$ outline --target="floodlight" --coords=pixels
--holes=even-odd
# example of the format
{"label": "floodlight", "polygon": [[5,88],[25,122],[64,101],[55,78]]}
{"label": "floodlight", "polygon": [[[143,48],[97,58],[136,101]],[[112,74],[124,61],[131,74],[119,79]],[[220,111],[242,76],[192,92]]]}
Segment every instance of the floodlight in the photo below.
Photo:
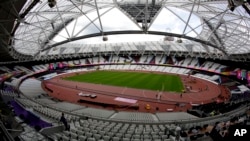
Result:
{"label": "floodlight", "polygon": [[228,8],[232,11],[234,11],[235,7],[233,0],[228,0]]}
{"label": "floodlight", "polygon": [[103,41],[107,41],[108,39],[108,37],[107,36],[103,36]]}
{"label": "floodlight", "polygon": [[57,3],[56,0],[48,0],[48,6],[51,8],[53,8],[56,4]]}
{"label": "floodlight", "polygon": [[177,42],[178,43],[182,43],[182,39],[181,38],[177,39],[176,43]]}

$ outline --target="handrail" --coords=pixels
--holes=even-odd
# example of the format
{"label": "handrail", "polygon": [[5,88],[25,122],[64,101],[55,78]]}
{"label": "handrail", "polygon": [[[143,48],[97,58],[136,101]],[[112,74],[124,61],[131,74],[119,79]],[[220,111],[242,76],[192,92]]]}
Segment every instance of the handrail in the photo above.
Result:
{"label": "handrail", "polygon": [[11,141],[15,141],[11,135],[9,134],[8,129],[6,129],[1,120],[0,123],[0,129],[3,134],[2,133],[3,137],[5,137],[6,140]]}

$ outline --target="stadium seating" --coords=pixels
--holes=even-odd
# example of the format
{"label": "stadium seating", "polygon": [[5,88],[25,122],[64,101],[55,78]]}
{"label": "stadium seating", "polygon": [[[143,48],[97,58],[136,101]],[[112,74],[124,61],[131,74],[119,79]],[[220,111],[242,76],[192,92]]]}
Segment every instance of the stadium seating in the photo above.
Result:
{"label": "stadium seating", "polygon": [[[225,115],[218,115],[211,117],[199,119],[186,113],[158,113],[154,114],[146,113],[139,113],[119,112],[111,110],[103,110],[82,106],[74,106],[69,103],[54,101],[47,96],[43,96],[39,98],[37,96],[45,93],[41,88],[41,84],[40,80],[26,77],[31,76],[36,72],[46,71],[49,65],[34,65],[33,67],[34,71],[28,69],[22,66],[15,67],[19,70],[25,71],[26,74],[18,78],[12,78],[12,84],[6,83],[12,87],[17,87],[21,82],[20,88],[20,89],[24,95],[18,96],[17,92],[2,90],[0,92],[2,96],[11,97],[15,97],[15,100],[26,108],[38,115],[43,119],[50,122],[55,126],[62,125],[58,122],[62,112],[65,112],[65,116],[71,126],[70,131],[63,131],[60,129],[55,130],[52,134],[41,134],[34,129],[26,125],[27,129],[21,136],[22,139],[27,140],[31,140],[32,136],[38,139],[48,138],[52,138],[56,140],[117,140],[175,140],[175,131],[176,125],[171,123],[176,122],[176,117],[182,117],[183,119],[178,119],[179,123],[183,129],[187,130],[195,126],[212,125],[216,122],[228,122],[233,115],[240,115],[244,114],[247,107],[239,107],[231,112],[229,112]],[[186,59],[179,63],[176,58],[171,58],[176,66],[141,65],[137,64],[128,64],[100,65],[99,68],[105,70],[144,70],[180,74],[187,74],[191,71],[190,67],[195,67],[198,63],[197,59]],[[200,67],[208,71],[219,72],[220,69],[226,67],[226,66],[207,61]],[[195,73],[193,76],[217,82],[221,77],[217,74],[210,75],[203,73]],[[86,68],[75,68],[71,69],[65,70],[66,73],[88,71]],[[145,59],[149,64],[149,60],[155,58],[152,56],[144,56],[139,60],[144,63]],[[164,60],[165,56],[156,56],[155,59],[156,63]],[[197,139],[198,140],[210,140],[210,136],[204,136]],[[250,91],[241,86],[235,87],[241,91]],[[98,63],[98,57],[93,57],[93,63]],[[122,60],[117,56],[113,56],[113,60]],[[164,132],[167,130],[171,131],[171,135],[169,136]],[[69,65],[73,65],[75,61],[68,61]],[[3,69],[7,71],[11,71],[5,67]],[[220,82],[229,82],[224,80]],[[26,79],[22,82],[21,84],[22,79]]]}

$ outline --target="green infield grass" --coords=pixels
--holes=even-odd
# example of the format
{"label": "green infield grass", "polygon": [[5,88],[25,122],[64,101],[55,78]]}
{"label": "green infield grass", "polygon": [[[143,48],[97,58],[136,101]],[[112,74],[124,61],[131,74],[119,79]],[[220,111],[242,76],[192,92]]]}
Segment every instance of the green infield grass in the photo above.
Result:
{"label": "green infield grass", "polygon": [[155,90],[164,91],[181,92],[184,88],[181,79],[178,75],[164,74],[148,73],[138,72],[134,72],[114,71],[94,71],[92,72],[86,72],[86,73],[73,76],[64,78],[66,80],[82,82],[83,82],[106,85],[117,86],[133,88],[142,89]]}

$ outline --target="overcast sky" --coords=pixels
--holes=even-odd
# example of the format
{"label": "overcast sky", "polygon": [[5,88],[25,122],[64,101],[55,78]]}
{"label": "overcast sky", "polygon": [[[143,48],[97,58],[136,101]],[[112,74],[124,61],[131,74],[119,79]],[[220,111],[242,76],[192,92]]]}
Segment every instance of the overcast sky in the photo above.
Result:
{"label": "overcast sky", "polygon": [[[182,34],[187,23],[185,23],[188,19],[190,13],[186,11],[172,7],[168,7],[168,9],[164,7],[149,29],[149,30],[154,31],[169,32],[173,33]],[[94,21],[94,24],[89,24],[89,19],[93,20],[97,18],[97,12],[93,12],[88,14],[88,18],[84,15],[76,19],[67,26],[67,30],[62,30],[57,37],[53,39],[56,43],[65,40],[70,36],[76,37],[93,33],[97,33],[100,32],[101,27],[98,19]],[[102,26],[104,31],[139,30],[139,28],[127,17],[120,11],[116,8],[104,8],[100,10],[100,14],[104,14],[101,17]],[[138,41],[158,41],[163,40],[164,36],[154,35],[147,35],[143,34],[137,35],[133,35],[113,35],[108,36],[108,41],[105,43],[125,42]],[[190,19],[189,24],[192,28],[196,28],[196,32],[200,34],[201,27],[197,28],[201,23],[200,19],[196,16],[192,15]],[[77,43],[81,42],[86,44],[99,43],[103,43],[102,37],[96,37],[78,41],[74,41]],[[186,27],[185,33],[190,32],[186,35],[194,37],[197,35],[190,27]],[[170,10],[175,12],[179,17],[172,13]]]}

